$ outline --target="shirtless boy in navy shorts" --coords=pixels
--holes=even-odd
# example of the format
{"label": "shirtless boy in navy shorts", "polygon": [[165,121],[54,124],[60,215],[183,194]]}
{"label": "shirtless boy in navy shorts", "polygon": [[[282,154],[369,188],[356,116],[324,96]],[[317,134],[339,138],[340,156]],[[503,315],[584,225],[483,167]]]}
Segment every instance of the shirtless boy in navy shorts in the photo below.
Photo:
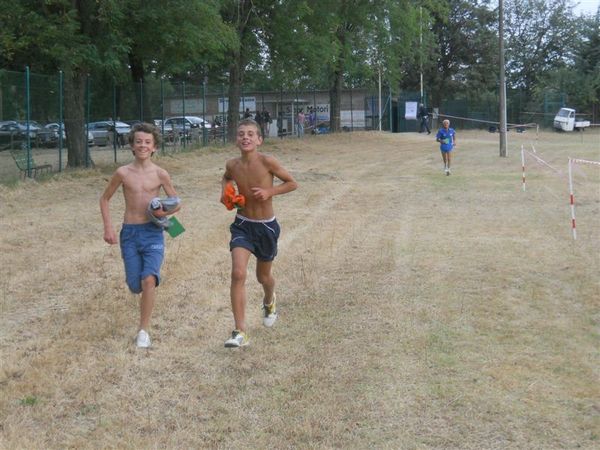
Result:
{"label": "shirtless boy in navy shorts", "polygon": [[[160,283],[160,269],[164,256],[164,242],[163,229],[148,220],[147,210],[150,200],[159,196],[161,187],[169,197],[178,197],[168,172],[151,161],[151,157],[157,149],[160,141],[160,134],[154,125],[146,123],[134,125],[128,138],[134,155],[134,161],[117,169],[100,199],[100,206],[104,227],[104,240],[109,244],[116,244],[120,242],[122,256],[125,267],[126,282],[131,292],[141,294],[140,305],[140,320],[136,341],[137,347],[146,348],[151,346],[151,341],[148,333],[151,316],[155,301],[155,289]],[[118,240],[111,220],[109,202],[113,195],[122,184],[125,201],[125,209],[123,223]],[[167,212],[160,210],[154,212],[154,216],[161,217],[175,213],[180,209],[180,205]]]}
{"label": "shirtless boy in navy shorts", "polygon": [[[257,258],[256,276],[264,291],[263,306],[263,324],[268,327],[272,326],[277,318],[275,288],[275,281],[271,271],[273,261],[277,253],[277,240],[281,231],[275,217],[271,197],[291,192],[297,188],[297,183],[285,168],[273,157],[257,152],[263,141],[259,125],[253,119],[243,119],[239,124],[237,131],[236,144],[242,155],[227,161],[222,181],[221,203],[226,204],[225,189],[227,183],[235,182],[239,193],[245,197],[245,205],[236,215],[234,222],[230,226],[231,236],[230,247],[232,258],[231,285],[230,289],[232,310],[235,324],[235,328],[231,336],[225,343],[225,347],[238,347],[247,345],[249,341],[246,332],[245,310],[247,299],[245,283],[248,263],[251,253]],[[283,183],[273,184],[275,176]]]}

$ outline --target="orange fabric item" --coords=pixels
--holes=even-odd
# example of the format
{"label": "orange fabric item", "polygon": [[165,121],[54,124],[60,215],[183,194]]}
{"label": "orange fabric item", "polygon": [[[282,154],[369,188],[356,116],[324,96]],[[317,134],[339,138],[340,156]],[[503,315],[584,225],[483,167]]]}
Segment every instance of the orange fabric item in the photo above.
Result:
{"label": "orange fabric item", "polygon": [[226,208],[231,211],[234,207],[238,209],[242,209],[245,205],[245,198],[243,195],[237,194],[233,183],[228,182],[225,187],[225,198],[224,200]]}

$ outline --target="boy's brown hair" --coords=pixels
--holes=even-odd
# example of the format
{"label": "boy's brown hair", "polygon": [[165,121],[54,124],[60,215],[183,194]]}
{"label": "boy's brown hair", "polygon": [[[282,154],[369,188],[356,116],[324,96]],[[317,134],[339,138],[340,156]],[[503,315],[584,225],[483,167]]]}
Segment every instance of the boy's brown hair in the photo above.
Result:
{"label": "boy's brown hair", "polygon": [[238,128],[241,126],[254,126],[256,129],[259,136],[262,137],[262,132],[261,128],[258,123],[254,120],[250,118],[247,118],[240,120],[238,124]]}
{"label": "boy's brown hair", "polygon": [[157,127],[153,124],[142,122],[143,123],[138,123],[132,126],[131,130],[128,136],[128,141],[131,147],[134,142],[136,132],[142,132],[152,134],[155,142],[155,147],[158,148],[161,142],[161,135]]}

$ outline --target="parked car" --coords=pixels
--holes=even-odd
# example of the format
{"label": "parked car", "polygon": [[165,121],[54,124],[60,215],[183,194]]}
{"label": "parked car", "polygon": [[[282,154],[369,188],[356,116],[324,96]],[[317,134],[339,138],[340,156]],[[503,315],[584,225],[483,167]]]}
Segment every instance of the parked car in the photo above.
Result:
{"label": "parked car", "polygon": [[172,139],[176,136],[182,139],[185,132],[186,140],[191,140],[193,135],[199,135],[203,129],[210,129],[211,125],[209,121],[197,116],[172,116],[164,120],[164,132],[166,140]]}
{"label": "parked car", "polygon": [[128,120],[124,122],[128,124],[132,127],[137,124],[144,123],[145,123],[144,121],[137,119],[133,119],[135,120]]}
{"label": "parked car", "polygon": [[[59,136],[60,124],[58,123],[50,123],[45,125],[45,128],[51,130],[55,133],[56,133],[57,137]],[[66,131],[63,123],[62,128],[62,136],[63,140],[66,140]]]}
{"label": "parked car", "polygon": [[[45,124],[45,128],[52,130],[58,135],[60,127],[59,123],[53,122],[55,123],[50,123],[46,125]],[[95,145],[94,140],[94,136],[92,132],[88,130],[88,145],[92,146]],[[66,145],[66,130],[63,123],[62,127],[63,143],[63,145]]]}
{"label": "parked car", "polygon": [[[24,131],[22,128],[16,121],[4,121],[0,123],[0,149],[17,148],[21,146],[25,143],[27,134],[25,129]],[[32,137],[32,133],[30,130],[30,137]]]}
{"label": "parked car", "polygon": [[46,129],[40,124],[33,120],[28,121],[17,121],[18,124],[24,132],[26,136],[28,126],[27,125],[29,122],[29,128],[30,136],[32,140],[31,144],[36,147],[47,146],[55,146],[58,140],[58,135],[51,130]]}
{"label": "parked car", "polygon": [[95,145],[109,145],[107,144],[113,140],[115,128],[116,129],[117,139],[117,145],[125,145],[128,140],[128,136],[131,129],[130,125],[121,121],[116,121],[108,120],[104,121],[92,122],[88,124],[88,130],[93,133]]}
{"label": "parked car", "polygon": [[323,123],[320,123],[313,129],[312,134],[327,134],[330,132],[330,128],[327,124]]}
{"label": "parked car", "polygon": [[210,129],[211,125],[209,121],[197,116],[174,116],[166,119],[164,123],[165,130],[170,129],[181,130],[186,129],[205,128]]}

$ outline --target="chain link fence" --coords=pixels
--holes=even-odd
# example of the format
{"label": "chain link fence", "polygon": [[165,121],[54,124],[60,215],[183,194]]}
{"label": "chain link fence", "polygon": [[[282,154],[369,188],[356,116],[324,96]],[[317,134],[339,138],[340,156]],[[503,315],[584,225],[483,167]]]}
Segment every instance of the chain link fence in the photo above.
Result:
{"label": "chain link fence", "polygon": [[[229,98],[227,86],[221,84],[174,82],[169,80],[152,78],[142,83],[119,83],[89,75],[86,80],[85,92],[82,99],[84,119],[81,132],[84,137],[87,166],[100,162],[122,164],[132,160],[127,137],[131,126],[139,122],[153,122],[163,135],[159,150],[162,154],[227,144]],[[6,182],[21,176],[36,176],[38,167],[50,166],[52,173],[66,169],[69,137],[66,131],[69,120],[65,118],[65,85],[62,73],[48,75],[0,70],[0,182]],[[306,89],[283,90],[275,91],[259,91],[243,90],[238,107],[239,117],[249,116],[258,121],[266,139],[292,137],[303,133],[320,134],[329,132],[331,115],[328,90]],[[379,104],[375,88],[346,88],[341,97],[341,129],[345,131],[377,129],[380,122],[384,122],[383,130],[390,130],[389,121],[379,121]],[[299,123],[299,113],[304,114],[304,123]]]}
{"label": "chain link fence", "polygon": [[[227,115],[230,107],[228,88],[223,84],[175,82],[160,78],[151,78],[142,83],[118,82],[93,76],[87,76],[84,96],[80,100],[83,104],[82,134],[88,166],[97,162],[122,164],[133,160],[127,137],[131,126],[139,122],[155,123],[162,135],[159,153],[170,153],[226,144],[228,133]],[[59,172],[66,168],[69,137],[65,129],[75,129],[65,125],[65,85],[62,72],[48,75],[0,70],[0,181],[5,183],[21,176],[35,176],[44,168],[46,172]],[[419,123],[412,110],[422,101],[431,113],[433,127],[437,126],[437,112],[466,119],[453,122],[460,128],[481,128],[482,121],[498,121],[498,96],[485,94],[475,99],[448,98],[439,105],[429,105],[426,92],[423,97],[417,92],[393,92],[388,86],[344,87],[340,97],[339,126],[342,131],[377,130],[398,132],[417,131]],[[242,89],[238,110],[240,118],[251,117],[260,123],[265,139],[295,137],[304,134],[321,134],[330,132],[330,119],[339,115],[332,109],[329,90],[297,88],[274,91],[257,91]],[[508,121],[515,123],[536,122],[542,126],[551,126],[554,113],[567,102],[564,94],[547,94],[543,105],[527,106],[521,91],[509,91],[507,102]]]}

